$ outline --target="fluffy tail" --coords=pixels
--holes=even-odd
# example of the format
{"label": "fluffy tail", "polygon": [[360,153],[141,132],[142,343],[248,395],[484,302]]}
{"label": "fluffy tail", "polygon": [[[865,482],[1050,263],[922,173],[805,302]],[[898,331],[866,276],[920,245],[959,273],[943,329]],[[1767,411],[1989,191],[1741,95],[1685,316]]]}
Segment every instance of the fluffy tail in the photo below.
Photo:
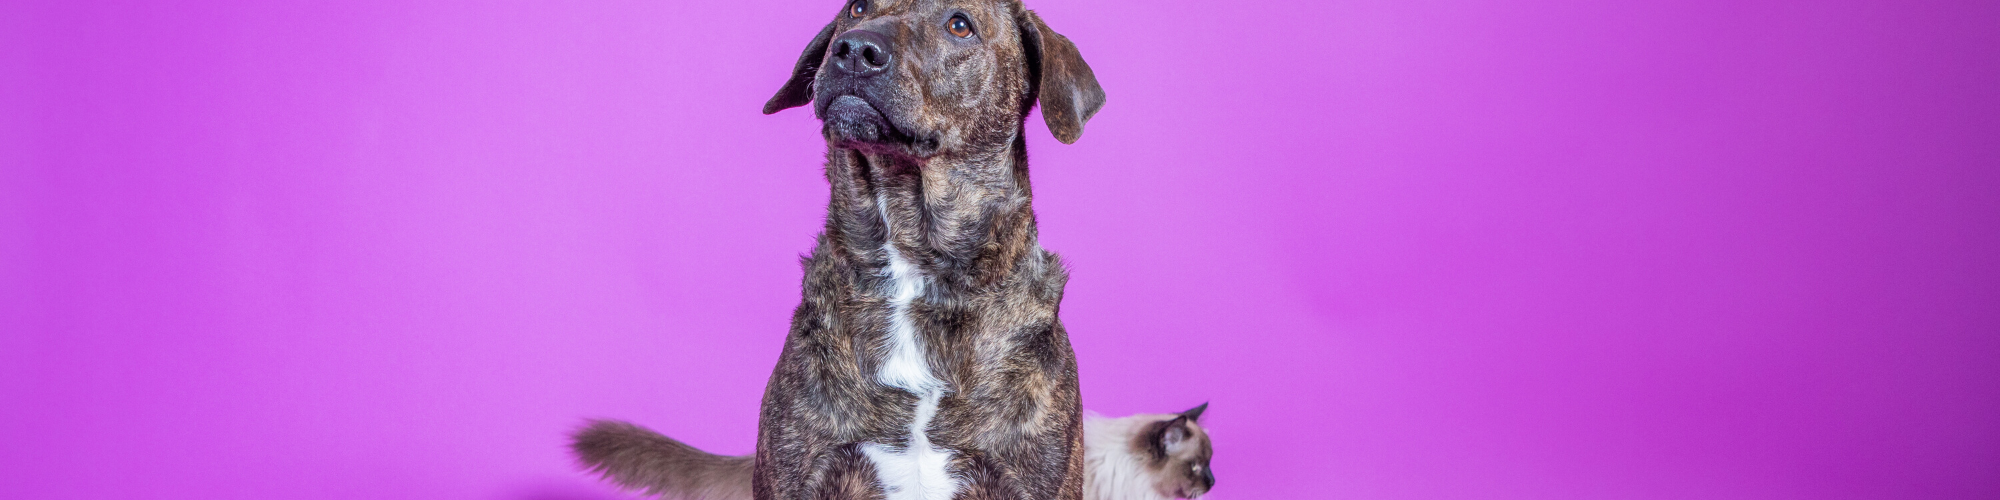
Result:
{"label": "fluffy tail", "polygon": [[754,461],[752,456],[721,456],[708,453],[642,427],[621,421],[595,420],[572,435],[571,448],[583,466],[602,475],[623,487],[674,500],[751,500]]}

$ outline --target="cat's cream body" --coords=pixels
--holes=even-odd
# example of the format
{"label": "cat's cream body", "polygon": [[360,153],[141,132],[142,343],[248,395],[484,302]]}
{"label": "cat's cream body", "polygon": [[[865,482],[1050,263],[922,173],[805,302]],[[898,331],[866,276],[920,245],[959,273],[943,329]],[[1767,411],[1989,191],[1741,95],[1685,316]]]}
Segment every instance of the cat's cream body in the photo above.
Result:
{"label": "cat's cream body", "polygon": [[1117,418],[1107,418],[1089,411],[1084,418],[1086,488],[1084,492],[1084,500],[1167,500],[1164,496],[1153,488],[1154,476],[1146,471],[1130,443],[1131,439],[1145,423],[1140,416]]}

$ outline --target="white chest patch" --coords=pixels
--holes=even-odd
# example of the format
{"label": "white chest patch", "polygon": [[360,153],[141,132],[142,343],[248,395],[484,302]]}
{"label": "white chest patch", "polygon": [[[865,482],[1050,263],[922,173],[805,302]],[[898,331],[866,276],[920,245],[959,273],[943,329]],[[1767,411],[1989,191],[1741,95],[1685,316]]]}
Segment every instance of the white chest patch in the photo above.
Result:
{"label": "white chest patch", "polygon": [[[862,443],[861,450],[875,467],[879,483],[885,492],[887,500],[950,500],[959,488],[958,480],[946,471],[954,452],[933,446],[925,431],[936,412],[945,388],[944,383],[933,375],[920,345],[915,324],[908,314],[910,304],[922,295],[927,278],[891,245],[884,245],[888,258],[886,293],[892,308],[888,327],[889,352],[875,377],[879,383],[909,392],[919,397],[908,431],[907,445],[899,448],[872,442]],[[887,214],[885,199],[878,196],[878,209]]]}

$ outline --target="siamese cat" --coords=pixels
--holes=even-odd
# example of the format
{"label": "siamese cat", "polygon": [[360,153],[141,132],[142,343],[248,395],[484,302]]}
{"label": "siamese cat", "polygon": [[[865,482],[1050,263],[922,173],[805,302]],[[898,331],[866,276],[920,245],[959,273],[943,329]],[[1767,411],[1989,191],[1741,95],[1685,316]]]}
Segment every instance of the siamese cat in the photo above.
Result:
{"label": "siamese cat", "polygon": [[1086,414],[1084,425],[1086,486],[1084,500],[1160,500],[1178,498],[1195,499],[1213,488],[1215,479],[1209,465],[1212,454],[1210,437],[1198,420],[1207,407],[1205,403],[1190,410],[1173,414],[1142,414],[1119,418],[1104,418],[1093,413]]}
{"label": "siamese cat", "polygon": [[[1196,499],[1211,490],[1216,480],[1209,466],[1212,455],[1211,439],[1198,420],[1207,407],[1206,403],[1184,412],[1167,414],[1141,414],[1118,418],[1107,418],[1087,412],[1084,423],[1085,471],[1084,500],[1139,500]],[[596,420],[574,434],[571,446],[581,465],[623,487],[672,500],[750,500],[754,455],[723,456],[707,453],[637,425],[618,421]]]}

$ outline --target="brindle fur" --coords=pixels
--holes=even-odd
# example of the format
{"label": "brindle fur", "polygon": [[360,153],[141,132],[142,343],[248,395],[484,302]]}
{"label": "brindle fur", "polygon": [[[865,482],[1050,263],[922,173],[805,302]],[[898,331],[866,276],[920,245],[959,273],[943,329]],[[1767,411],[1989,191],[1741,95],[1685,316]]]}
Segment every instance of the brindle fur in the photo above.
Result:
{"label": "brindle fur", "polygon": [[585,467],[610,479],[623,487],[682,500],[739,500],[751,497],[750,479],[755,461],[749,456],[721,456],[709,454],[639,426],[623,422],[598,420],[593,421],[573,435],[572,449]]}
{"label": "brindle fur", "polygon": [[[871,464],[856,448],[861,442],[904,447],[918,396],[877,381],[876,374],[888,357],[893,306],[887,291],[891,248],[928,279],[920,296],[906,308],[930,372],[947,387],[926,433],[934,445],[954,452],[947,469],[960,483],[955,499],[1080,499],[1083,480],[1082,424],[1074,355],[1057,313],[1067,276],[1060,258],[1038,245],[1023,135],[1025,115],[1039,101],[1051,130],[1064,143],[1074,142],[1105,96],[1073,45],[1014,0],[877,0],[859,17],[849,15],[851,3],[807,46],[787,84],[765,105],[766,114],[812,102],[829,146],[825,173],[832,189],[824,230],[804,264],[803,296],[763,402],[751,490],[757,500],[883,498]],[[890,72],[865,80],[822,69],[835,63],[829,45],[851,30],[872,31],[894,42]],[[943,28],[952,15],[963,15],[973,24],[975,36],[958,39]],[[856,115],[853,108],[831,109],[836,97],[861,98],[874,114]],[[585,458],[586,463],[614,473],[626,469]],[[662,476],[661,489],[678,490],[674,477]]]}

